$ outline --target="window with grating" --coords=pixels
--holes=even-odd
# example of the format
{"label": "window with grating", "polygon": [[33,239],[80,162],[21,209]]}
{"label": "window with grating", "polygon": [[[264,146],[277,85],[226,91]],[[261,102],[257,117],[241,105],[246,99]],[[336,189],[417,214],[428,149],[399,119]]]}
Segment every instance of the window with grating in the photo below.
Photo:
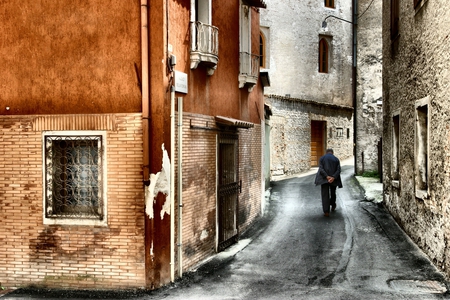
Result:
{"label": "window with grating", "polygon": [[102,135],[85,135],[81,136],[67,135],[44,135],[45,145],[44,144],[45,157],[45,217],[49,219],[75,219],[96,220],[100,221],[104,220],[103,178],[103,154]]}

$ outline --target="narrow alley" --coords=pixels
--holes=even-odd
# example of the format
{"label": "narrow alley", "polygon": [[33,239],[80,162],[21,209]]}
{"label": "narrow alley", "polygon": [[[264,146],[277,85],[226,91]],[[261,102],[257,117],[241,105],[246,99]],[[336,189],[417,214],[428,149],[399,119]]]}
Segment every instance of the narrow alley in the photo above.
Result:
{"label": "narrow alley", "polygon": [[[322,215],[320,197],[320,189],[313,184],[315,169],[298,176],[274,182],[270,199],[270,209],[264,218],[240,239],[239,243],[201,266],[194,272],[188,273],[180,280],[170,286],[146,294],[134,295],[126,298],[157,299],[444,299],[448,297],[445,278],[407,237],[381,205],[363,200],[364,194],[354,176],[353,164],[348,160],[342,164],[342,176],[344,188],[337,190],[337,209],[327,218]],[[43,297],[19,291],[5,295],[6,299],[27,299]],[[65,294],[66,298],[79,298],[74,294]],[[229,254],[237,248],[237,253]],[[51,295],[44,295],[48,300]]]}

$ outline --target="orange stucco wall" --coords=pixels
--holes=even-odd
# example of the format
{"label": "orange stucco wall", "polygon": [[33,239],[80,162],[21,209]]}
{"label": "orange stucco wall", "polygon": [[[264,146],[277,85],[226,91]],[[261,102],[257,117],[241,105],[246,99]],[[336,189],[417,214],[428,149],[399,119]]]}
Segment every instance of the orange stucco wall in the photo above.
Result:
{"label": "orange stucco wall", "polygon": [[141,106],[138,79],[135,69],[135,62],[140,69],[140,6],[138,1],[109,0],[105,1],[87,0],[35,1],[25,0],[20,2],[14,1],[2,1],[0,8],[0,65],[0,114],[26,114],[140,112]]}
{"label": "orange stucco wall", "polygon": [[[262,92],[261,86],[257,86],[249,93],[247,87],[240,89],[238,81],[239,71],[239,1],[212,2],[212,25],[219,27],[219,60],[214,75],[208,76],[205,67],[200,64],[196,69],[190,69],[190,55],[189,51],[190,39],[190,30],[189,26],[190,16],[190,0],[171,2],[169,14],[170,25],[168,37],[168,43],[172,45],[174,54],[177,58],[177,64],[174,69],[188,74],[188,94],[176,94],[184,98],[184,111],[208,115],[220,115],[248,121],[259,124],[263,113],[263,108],[256,104],[261,102]],[[252,53],[259,54],[259,14],[256,9],[252,9]]]}

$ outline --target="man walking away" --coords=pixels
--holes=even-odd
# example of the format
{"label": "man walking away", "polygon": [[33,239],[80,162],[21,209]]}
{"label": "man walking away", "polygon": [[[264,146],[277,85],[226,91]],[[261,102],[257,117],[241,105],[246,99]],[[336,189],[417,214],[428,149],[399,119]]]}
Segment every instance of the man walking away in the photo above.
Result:
{"label": "man walking away", "polygon": [[342,182],[340,176],[341,169],[339,160],[334,154],[332,149],[327,149],[325,155],[320,158],[319,163],[319,168],[315,178],[315,185],[321,185],[321,194],[324,216],[328,217],[330,210],[330,205],[333,212],[336,208],[336,187],[343,188]]}

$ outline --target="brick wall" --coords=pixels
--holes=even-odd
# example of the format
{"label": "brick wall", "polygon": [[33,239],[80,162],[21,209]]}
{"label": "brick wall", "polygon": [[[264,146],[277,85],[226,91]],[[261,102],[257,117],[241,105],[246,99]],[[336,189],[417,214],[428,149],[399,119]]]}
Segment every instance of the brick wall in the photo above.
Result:
{"label": "brick wall", "polygon": [[[185,113],[183,120],[183,202],[182,220],[183,234],[182,240],[183,262],[183,269],[186,270],[215,253],[216,229],[216,166],[217,130],[207,130],[206,128],[215,129],[215,125],[214,118],[207,116]],[[196,129],[191,129],[190,124],[200,128]]]}
{"label": "brick wall", "polygon": [[241,165],[240,166],[239,173],[242,180],[242,192],[239,196],[239,228],[241,233],[246,230],[249,225],[261,214],[262,188],[262,148],[261,125],[256,124],[252,129],[239,129],[239,143],[240,147],[239,152]]}
{"label": "brick wall", "polygon": [[[216,208],[217,204],[217,136],[220,130],[216,125],[214,117],[188,113],[184,113],[183,122],[183,211],[182,219],[183,235],[182,243],[183,259],[183,270],[188,270],[215,253],[217,238],[216,234],[217,226]],[[239,129],[239,170],[242,181],[242,192],[239,196],[239,231],[243,232],[260,214],[261,209],[262,185],[261,157],[262,153],[261,146],[261,125],[257,125],[250,129]]]}
{"label": "brick wall", "polygon": [[[2,286],[12,288],[32,284],[41,286],[83,288],[121,288],[145,286],[144,241],[144,208],[141,172],[142,162],[142,134],[140,114],[46,116],[0,116],[0,258],[2,262],[0,266],[0,281]],[[108,223],[106,227],[96,226],[43,225],[43,179],[42,130],[106,130],[107,172],[107,203]]]}

